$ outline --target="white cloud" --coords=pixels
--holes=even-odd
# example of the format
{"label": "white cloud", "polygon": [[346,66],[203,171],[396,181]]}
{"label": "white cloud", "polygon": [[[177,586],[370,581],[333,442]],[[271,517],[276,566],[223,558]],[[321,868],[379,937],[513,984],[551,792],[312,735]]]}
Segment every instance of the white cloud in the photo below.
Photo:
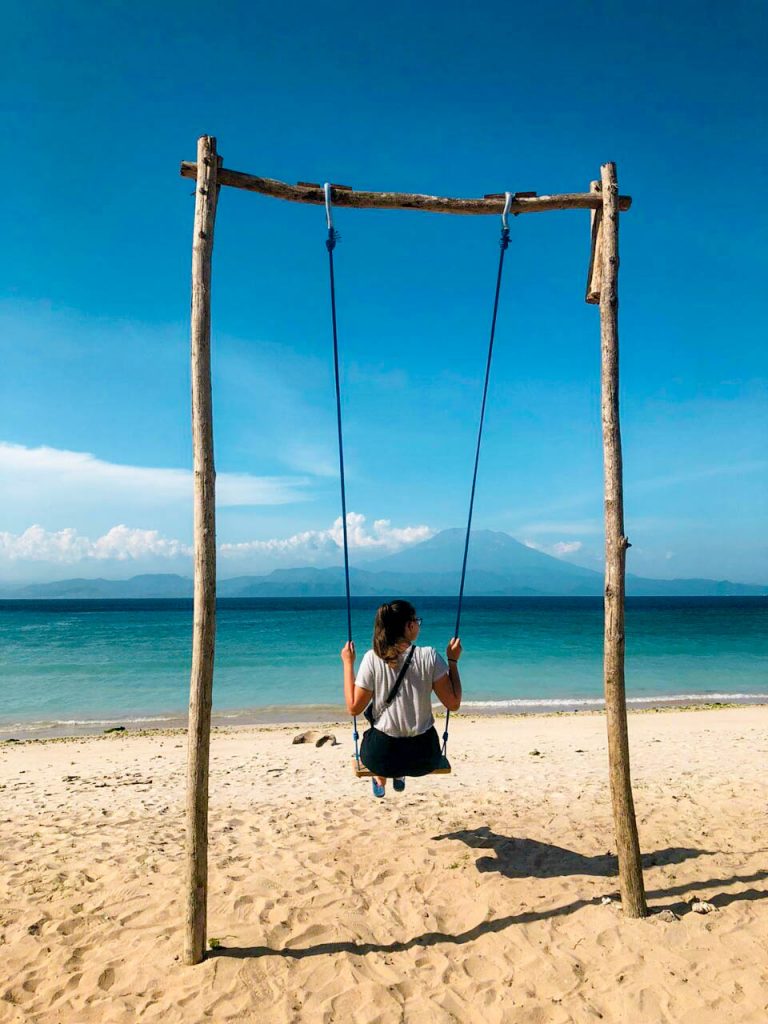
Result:
{"label": "white cloud", "polygon": [[[338,517],[329,529],[304,531],[287,538],[272,539],[223,544],[220,549],[223,558],[232,558],[255,555],[277,557],[301,557],[313,561],[322,556],[337,555],[343,548],[343,529],[342,518]],[[435,532],[425,525],[393,527],[390,520],[384,519],[375,520],[371,530],[366,525],[366,516],[351,511],[347,516],[348,541],[350,550],[375,550],[392,551],[430,538]]]}
{"label": "white cloud", "polygon": [[553,547],[555,554],[559,556],[574,553],[582,549],[583,545],[581,541],[573,541],[571,542],[558,542]]}
{"label": "white cloud", "polygon": [[[39,516],[39,508],[54,502],[57,507],[71,510],[78,506],[97,506],[102,502],[119,509],[121,518],[137,508],[157,508],[163,505],[180,504],[191,506],[193,487],[191,471],[186,469],[145,467],[107,462],[89,453],[64,450],[44,446],[32,448],[0,441],[0,483],[6,502],[25,512],[27,520]],[[259,477],[246,474],[222,473],[217,476],[217,505],[222,506],[278,505],[306,499],[307,477]]]}
{"label": "white cloud", "polygon": [[67,528],[57,531],[47,531],[38,525],[34,525],[17,535],[7,532],[0,532],[0,561],[16,562],[21,561],[45,562],[55,564],[71,564],[91,559],[99,561],[124,561],[149,559],[168,559],[191,556],[191,549],[177,540],[163,537],[157,530],[132,529],[124,525],[118,525],[94,540],[80,534],[73,528]]}
{"label": "white cloud", "polygon": [[581,541],[560,541],[550,545],[545,545],[528,539],[523,542],[528,547],[556,557],[561,557],[578,552],[582,549],[583,545]]}
{"label": "white cloud", "polygon": [[[101,535],[91,537],[71,527],[50,531],[36,523],[18,533],[0,530],[0,569],[13,576],[32,574],[38,576],[61,566],[77,566],[86,573],[113,571],[119,575],[141,571],[170,571],[191,572],[192,547],[155,529],[133,528],[123,524],[114,526]],[[340,516],[327,530],[307,530],[285,538],[220,544],[219,550],[222,560],[226,560],[230,571],[265,571],[278,566],[325,565],[337,563],[342,549],[342,524]],[[375,520],[370,530],[366,524],[366,516],[350,512],[347,517],[350,551],[393,551],[429,538],[435,532],[425,525],[393,527],[388,519]]]}

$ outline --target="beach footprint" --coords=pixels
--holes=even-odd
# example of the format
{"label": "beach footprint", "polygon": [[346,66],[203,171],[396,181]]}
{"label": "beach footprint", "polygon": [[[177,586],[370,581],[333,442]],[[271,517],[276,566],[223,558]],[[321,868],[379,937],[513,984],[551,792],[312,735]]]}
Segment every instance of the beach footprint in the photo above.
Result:
{"label": "beach footprint", "polygon": [[468,977],[475,981],[487,984],[495,981],[498,977],[498,972],[491,961],[476,955],[471,955],[463,960],[462,966],[464,971]]}
{"label": "beach footprint", "polygon": [[234,900],[233,909],[236,914],[242,913],[248,910],[254,903],[254,898],[249,895],[241,895]]}
{"label": "beach footprint", "polygon": [[102,971],[97,980],[98,987],[103,991],[109,991],[113,986],[115,979],[115,973],[114,968],[108,967]]}

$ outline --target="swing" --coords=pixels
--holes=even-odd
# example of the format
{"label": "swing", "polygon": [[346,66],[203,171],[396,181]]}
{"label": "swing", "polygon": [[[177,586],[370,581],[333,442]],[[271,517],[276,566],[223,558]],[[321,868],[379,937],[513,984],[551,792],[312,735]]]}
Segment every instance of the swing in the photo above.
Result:
{"label": "swing", "polygon": [[[330,182],[324,184],[326,218],[328,234],[326,244],[329,260],[329,275],[331,307],[340,479],[348,641],[352,643],[351,604],[345,482],[336,306],[333,252],[339,238],[332,221]],[[462,564],[455,630],[453,636],[458,637],[459,633],[474,502],[484,420],[497,318],[505,253],[509,243],[508,216],[512,200],[512,193],[506,192],[503,212],[499,258],[483,393],[481,406]],[[354,775],[358,778],[372,777],[373,773],[364,766],[360,760],[357,716],[353,716],[353,737],[355,750],[352,765]],[[447,750],[450,710],[446,709],[445,729],[442,736],[443,742],[440,765],[429,774],[446,775],[453,773],[447,757]]]}
{"label": "swing", "polygon": [[[352,763],[353,774],[357,778],[368,778],[373,777],[373,773],[363,765],[359,758],[359,754],[357,753],[353,756]],[[447,775],[452,774],[452,767],[446,756],[442,754],[440,764],[428,774],[437,775]]]}

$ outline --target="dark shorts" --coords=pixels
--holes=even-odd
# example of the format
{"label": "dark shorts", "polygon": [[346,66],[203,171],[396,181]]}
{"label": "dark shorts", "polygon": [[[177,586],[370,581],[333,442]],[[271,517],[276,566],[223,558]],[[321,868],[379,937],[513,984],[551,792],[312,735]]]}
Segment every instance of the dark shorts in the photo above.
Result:
{"label": "dark shorts", "polygon": [[442,759],[439,739],[434,727],[415,737],[391,737],[371,726],[363,735],[360,756],[360,760],[373,774],[389,778],[406,777],[416,777],[429,774],[441,765]]}

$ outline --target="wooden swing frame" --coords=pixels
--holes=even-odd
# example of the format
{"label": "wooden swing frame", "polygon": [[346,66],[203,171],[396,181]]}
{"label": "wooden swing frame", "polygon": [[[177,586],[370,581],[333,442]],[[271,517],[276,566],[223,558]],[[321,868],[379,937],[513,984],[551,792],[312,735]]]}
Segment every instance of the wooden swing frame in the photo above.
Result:
{"label": "wooden swing frame", "polygon": [[[210,350],[212,257],[218,195],[223,185],[295,202],[324,206],[323,188],[318,184],[302,182],[295,185],[223,168],[213,136],[199,137],[196,162],[182,162],[180,176],[196,180],[192,255],[191,348],[192,429],[194,470],[194,614],[187,759],[185,910],[184,963],[191,965],[204,960],[207,939],[209,762],[216,617],[215,481]],[[510,210],[513,215],[562,210],[591,210],[591,244],[585,301],[599,306],[601,349],[601,409],[603,444],[605,536],[604,645],[604,684],[608,740],[609,776],[623,912],[630,917],[646,917],[647,910],[631,782],[624,674],[624,622],[626,549],[630,546],[624,531],[623,480],[618,387],[619,374],[618,327],[619,212],[629,210],[632,198],[619,195],[615,163],[601,165],[601,180],[591,182],[589,192],[539,196],[534,193],[515,193]],[[502,193],[467,199],[400,193],[359,191],[333,184],[331,194],[334,207],[409,210],[465,215],[502,214],[505,198]]]}

